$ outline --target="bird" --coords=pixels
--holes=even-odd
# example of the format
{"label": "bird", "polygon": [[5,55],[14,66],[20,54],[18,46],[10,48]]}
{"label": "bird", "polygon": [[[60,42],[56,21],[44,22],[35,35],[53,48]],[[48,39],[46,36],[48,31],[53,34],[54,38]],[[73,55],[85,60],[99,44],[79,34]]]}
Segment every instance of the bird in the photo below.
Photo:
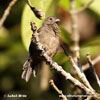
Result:
{"label": "bird", "polygon": [[[60,31],[58,27],[58,22],[59,24],[60,19],[56,18],[58,17],[53,16],[52,17],[48,17],[44,22],[42,25],[37,31],[39,39],[39,41],[43,46],[46,52],[49,57],[53,58],[56,54],[60,45],[59,36],[60,38]],[[29,48],[29,56],[28,60],[24,63],[23,68],[24,72],[23,70],[22,76],[22,80],[23,79],[27,80],[25,81],[28,82],[32,73],[33,73],[33,76],[36,77],[38,65],[39,66],[43,60],[40,56],[40,52],[41,51],[37,50],[36,45],[32,39],[31,40]]]}

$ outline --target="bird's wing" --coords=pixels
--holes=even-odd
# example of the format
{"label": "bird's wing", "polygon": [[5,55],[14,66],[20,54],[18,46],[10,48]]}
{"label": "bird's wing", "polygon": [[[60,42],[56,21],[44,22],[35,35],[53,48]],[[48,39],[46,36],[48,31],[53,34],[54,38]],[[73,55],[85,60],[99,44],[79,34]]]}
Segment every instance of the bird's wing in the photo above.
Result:
{"label": "bird's wing", "polygon": [[50,57],[53,57],[55,54],[59,45],[59,37],[56,36],[55,32],[52,27],[47,26],[43,27],[45,26],[42,27],[38,30],[39,36],[40,41],[44,47],[47,53]]}

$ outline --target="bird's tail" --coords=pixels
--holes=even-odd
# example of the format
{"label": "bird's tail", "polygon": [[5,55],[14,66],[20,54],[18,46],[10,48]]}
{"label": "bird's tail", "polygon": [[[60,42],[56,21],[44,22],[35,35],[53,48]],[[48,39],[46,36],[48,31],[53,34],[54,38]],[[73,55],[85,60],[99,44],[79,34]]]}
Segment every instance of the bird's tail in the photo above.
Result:
{"label": "bird's tail", "polygon": [[25,81],[28,82],[32,73],[32,67],[30,65],[30,59],[29,59],[24,63],[23,68],[22,79],[23,79],[27,80]]}
{"label": "bird's tail", "polygon": [[[25,81],[28,82],[30,78],[32,73],[33,73],[33,76],[36,77],[37,68],[34,66],[34,68],[31,60],[32,59],[29,59],[24,63],[23,68],[22,79],[23,79],[27,80]],[[35,69],[32,69],[33,68]]]}

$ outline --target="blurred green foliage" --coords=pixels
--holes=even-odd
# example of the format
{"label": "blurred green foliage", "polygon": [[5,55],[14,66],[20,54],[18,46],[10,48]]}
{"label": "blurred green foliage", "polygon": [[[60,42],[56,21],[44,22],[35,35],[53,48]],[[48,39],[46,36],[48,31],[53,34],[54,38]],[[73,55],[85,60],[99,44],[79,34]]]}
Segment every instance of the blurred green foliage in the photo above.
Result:
{"label": "blurred green foliage", "polygon": [[86,54],[89,53],[90,53],[92,58],[96,57],[99,53],[100,55],[100,35],[98,35],[96,36],[84,43],[81,47],[80,51],[81,57],[81,59],[84,63],[86,60]]}
{"label": "blurred green foliage", "polygon": [[[36,18],[31,10],[24,0],[19,0],[12,9],[10,14],[4,24],[4,25],[0,31],[0,100],[23,100],[27,99],[40,100],[50,100],[55,99],[55,100],[59,98],[57,93],[51,88],[49,90],[43,91],[40,88],[40,76],[39,72],[37,78],[35,78],[31,77],[31,80],[27,83],[23,80],[21,78],[22,68],[23,64],[27,58],[28,56],[28,49],[32,33],[30,27],[30,22],[33,21],[35,22],[38,28],[42,25],[43,21]],[[56,12],[56,8],[58,5],[65,9],[67,11],[71,10],[70,9],[70,0],[37,0],[31,0],[32,5],[44,11],[46,15],[46,17],[51,16],[57,16]],[[82,43],[80,51],[81,59],[83,64],[86,60],[86,53],[90,52],[92,56],[92,58],[99,54],[100,48],[100,35],[95,34],[97,35],[84,43]],[[58,87],[63,90],[64,94],[68,94],[72,93],[73,94],[74,87],[72,87],[70,82],[65,80],[63,77],[54,72],[52,77],[54,78],[56,82],[55,82]],[[54,59],[58,64],[63,66],[64,69],[68,72],[70,72],[70,68],[71,66],[68,60],[68,59],[63,52],[57,54],[54,58]],[[61,26],[60,27],[61,35],[61,39],[64,41],[67,46],[71,46],[72,42],[70,38],[70,33],[66,32],[68,31]],[[99,0],[95,0],[95,2],[89,7],[92,12],[93,10],[93,14],[96,13],[98,17],[100,13],[99,8]],[[11,0],[1,0],[0,3],[0,17],[1,17],[5,10]],[[3,98],[4,94],[25,94],[29,97],[25,98]],[[83,4],[87,4],[85,3],[90,1],[88,0],[77,0],[77,9],[79,9]],[[69,100],[73,100],[70,97]],[[95,16],[95,20],[97,20]]]}
{"label": "blurred green foliage", "polygon": [[83,0],[82,1],[83,4],[87,4],[91,1],[93,1],[93,3],[88,7],[92,10],[100,16],[100,10],[99,3],[100,5],[100,0]]}

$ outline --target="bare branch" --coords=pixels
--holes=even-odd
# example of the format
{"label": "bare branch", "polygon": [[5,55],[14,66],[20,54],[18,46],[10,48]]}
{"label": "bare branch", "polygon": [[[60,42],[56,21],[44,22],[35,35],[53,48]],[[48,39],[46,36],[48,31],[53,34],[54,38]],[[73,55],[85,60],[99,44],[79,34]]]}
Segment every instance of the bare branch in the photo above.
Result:
{"label": "bare branch", "polygon": [[58,94],[61,95],[62,99],[63,100],[68,100],[64,94],[63,95],[62,90],[59,90],[55,84],[53,80],[50,80],[49,82],[51,86],[55,89]]}
{"label": "bare branch", "polygon": [[46,13],[42,12],[42,10],[37,9],[37,8],[32,6],[30,2],[30,0],[26,0],[28,1],[28,5],[29,5],[32,11],[33,13],[34,11],[35,16],[40,19],[44,19],[45,18],[45,14]]}
{"label": "bare branch", "polygon": [[80,60],[78,57],[77,61],[78,59],[78,66],[71,56],[70,57],[67,51],[68,50],[65,50],[64,46],[62,46],[64,51],[70,62],[73,67],[76,71],[81,80],[83,81],[85,85],[93,91],[95,91],[91,86],[86,77],[83,71],[82,72],[82,68],[79,68],[82,66],[80,62]]}
{"label": "bare branch", "polygon": [[71,28],[72,26],[71,38],[73,42],[73,44],[70,48],[74,56],[74,57],[76,61],[78,57],[79,59],[79,49],[80,49],[79,45],[80,35],[79,34],[77,20],[78,22],[77,15],[75,12],[76,12],[76,0],[70,0],[71,6],[70,14],[71,16],[71,24],[72,22]]}
{"label": "bare branch", "polygon": [[71,11],[70,12],[72,24],[72,31],[71,36],[73,43],[72,47],[71,48],[72,53],[73,51],[74,57],[74,61],[73,58],[70,56],[68,56],[69,60],[70,61],[72,65],[75,69],[78,75],[87,87],[91,89],[93,91],[95,91],[90,84],[87,79],[83,71],[82,70],[80,60],[79,49],[80,49],[79,45],[80,37],[78,29],[78,25],[77,21],[78,21],[77,15],[76,11],[77,13],[76,6],[76,0],[71,0]]}
{"label": "bare branch", "polygon": [[[98,63],[99,61],[100,63],[100,55],[99,55],[94,59],[92,61],[92,65],[94,65]],[[82,69],[85,70],[87,70],[89,67],[88,63],[84,65],[83,65]]]}
{"label": "bare branch", "polygon": [[0,30],[1,28],[9,14],[12,7],[13,7],[17,0],[12,0],[9,4],[5,11],[4,12],[4,13],[1,19],[0,20]]}
{"label": "bare branch", "polygon": [[95,91],[90,91],[92,90],[88,88],[83,84],[81,83],[76,79],[71,76],[70,73],[65,72],[67,71],[64,71],[62,67],[57,64],[57,63],[52,60],[53,59],[49,57],[46,52],[43,46],[39,41],[39,38],[37,33],[36,31],[33,35],[33,38],[35,45],[36,43],[37,49],[41,51],[41,55],[39,56],[43,57],[44,61],[49,65],[50,65],[51,68],[55,70],[55,71],[59,73],[63,76],[66,78],[64,79],[67,79],[71,81],[74,85],[78,86],[86,92],[87,94],[92,95],[96,95],[96,99],[97,97],[99,100],[100,96],[100,95],[94,92]]}
{"label": "bare branch", "polygon": [[91,60],[91,55],[89,54],[87,54],[87,57],[89,65],[93,72],[97,80],[97,82],[100,88],[100,81],[96,73]]}
{"label": "bare branch", "polygon": [[75,69],[77,73],[80,78],[88,88],[95,92],[95,91],[91,86],[87,79],[86,80],[86,75],[85,77],[84,73],[81,72],[79,68],[76,64],[72,57],[70,56],[68,56],[70,62]]}

